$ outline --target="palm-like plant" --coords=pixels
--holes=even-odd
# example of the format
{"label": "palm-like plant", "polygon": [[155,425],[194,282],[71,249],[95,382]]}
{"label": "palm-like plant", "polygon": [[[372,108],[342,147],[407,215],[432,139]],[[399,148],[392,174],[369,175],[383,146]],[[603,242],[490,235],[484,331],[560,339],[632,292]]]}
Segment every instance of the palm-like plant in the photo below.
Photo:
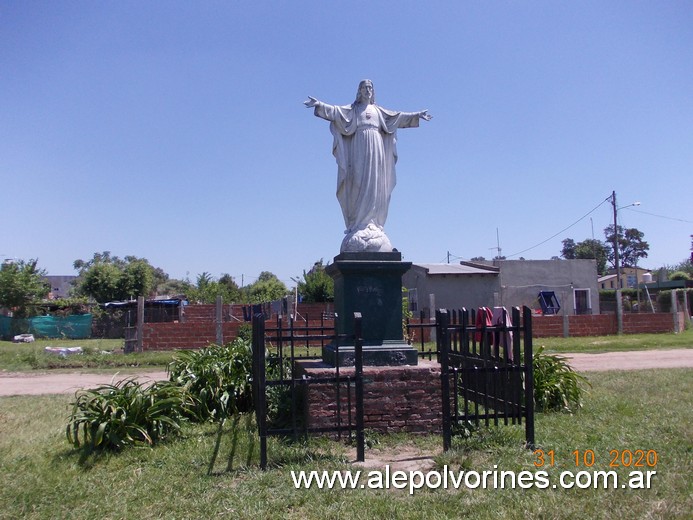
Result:
{"label": "palm-like plant", "polygon": [[582,406],[583,384],[590,385],[585,377],[575,372],[563,356],[544,353],[544,347],[540,346],[535,352],[533,358],[534,386],[534,398],[537,409],[541,411],[560,410],[571,412],[575,411]]}
{"label": "palm-like plant", "polygon": [[151,384],[142,383],[132,379],[125,379],[115,383],[77,392],[66,430],[67,439],[76,447],[88,447],[92,449],[111,449],[118,450],[128,445],[153,445],[168,435],[179,430],[187,410],[192,407],[192,403],[183,389],[167,382],[158,382]]}

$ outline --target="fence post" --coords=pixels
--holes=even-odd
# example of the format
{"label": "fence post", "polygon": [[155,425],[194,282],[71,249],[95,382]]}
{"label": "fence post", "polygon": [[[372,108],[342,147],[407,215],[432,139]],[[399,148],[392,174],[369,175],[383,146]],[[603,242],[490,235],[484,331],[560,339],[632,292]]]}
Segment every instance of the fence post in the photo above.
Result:
{"label": "fence post", "polygon": [[[621,289],[617,287],[616,292],[616,308],[617,330],[617,334],[623,334],[623,304],[622,300]],[[620,282],[617,276],[617,284]]]}
{"label": "fence post", "polygon": [[357,461],[361,462],[365,461],[365,444],[364,421],[364,404],[363,381],[363,366],[362,317],[360,312],[354,312],[354,334],[355,356],[355,374],[356,426],[357,454]]}
{"label": "fence post", "polygon": [[137,296],[137,339],[136,352],[143,352],[143,346],[144,312],[144,296]]}
{"label": "fence post", "polygon": [[216,330],[216,344],[221,346],[223,343],[223,327],[222,304],[222,296],[218,295],[216,299],[216,312],[215,316]]}
{"label": "fence post", "polygon": [[442,408],[442,413],[443,445],[444,451],[448,451],[451,447],[451,438],[450,395],[449,366],[449,333],[448,329],[449,323],[449,316],[446,309],[436,310],[436,321],[437,325],[436,329],[439,357],[440,357]]}
{"label": "fence post", "polygon": [[674,333],[678,333],[681,332],[680,327],[678,316],[678,305],[677,290],[671,290],[671,307],[674,324]]}
{"label": "fence post", "polygon": [[525,382],[525,409],[526,415],[525,420],[526,442],[526,447],[530,449],[534,449],[535,443],[534,420],[534,387],[533,364],[532,324],[531,311],[526,305],[523,309],[524,348]]}
{"label": "fence post", "polygon": [[263,471],[267,466],[267,438],[266,415],[266,391],[265,358],[265,345],[264,316],[261,314],[254,314],[252,320],[252,350],[253,372],[253,393],[256,418],[260,440],[260,466]]}

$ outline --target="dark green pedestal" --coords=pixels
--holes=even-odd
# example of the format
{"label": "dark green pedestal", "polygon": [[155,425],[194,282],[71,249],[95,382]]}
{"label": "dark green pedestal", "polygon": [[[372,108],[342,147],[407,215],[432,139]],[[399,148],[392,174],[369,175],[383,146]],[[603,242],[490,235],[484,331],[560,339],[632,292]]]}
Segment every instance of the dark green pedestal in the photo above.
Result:
{"label": "dark green pedestal", "polygon": [[[402,262],[400,252],[390,253],[342,253],[334,258],[334,263],[328,266],[326,271],[334,279],[335,293],[335,311],[337,315],[336,327],[340,333],[353,334],[353,312],[360,312],[362,316],[362,332],[364,344],[364,366],[416,365],[418,361],[417,351],[404,342],[402,327],[402,276],[411,266],[411,262]],[[334,344],[323,348],[323,361],[335,367],[339,357],[339,366],[354,365],[354,351],[353,344],[340,345],[338,357]]]}

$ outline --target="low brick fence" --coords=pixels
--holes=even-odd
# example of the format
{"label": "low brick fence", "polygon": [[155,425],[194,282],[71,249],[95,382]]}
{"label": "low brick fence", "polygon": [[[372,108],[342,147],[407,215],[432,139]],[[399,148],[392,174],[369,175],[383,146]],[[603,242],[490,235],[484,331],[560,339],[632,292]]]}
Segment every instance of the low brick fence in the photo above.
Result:
{"label": "low brick fence", "polygon": [[[143,333],[143,350],[165,350],[202,348],[217,341],[216,318],[215,305],[191,305],[185,307],[185,322],[145,323]],[[623,330],[625,334],[648,333],[665,333],[683,330],[685,326],[684,313],[623,313]],[[567,316],[568,336],[575,337],[610,335],[618,333],[616,314],[600,314],[598,315],[571,315]],[[533,338],[564,337],[564,316],[533,316]],[[222,310],[222,330],[224,343],[230,342],[238,336],[238,329],[243,325],[241,307],[225,305]],[[320,320],[323,312],[329,313],[324,304],[299,304],[299,313],[310,318],[309,325],[315,327],[332,325],[332,319]],[[414,327],[411,334],[413,343],[420,343],[422,334],[425,342],[431,341],[432,328],[418,328]],[[268,322],[268,326],[276,326],[276,318],[272,317]],[[419,319],[411,319],[411,325],[419,324]],[[305,325],[304,320],[298,320],[297,324]],[[424,320],[424,324],[430,324],[429,320]]]}
{"label": "low brick fence", "polygon": [[[217,324],[213,321],[194,320],[182,323],[178,322],[166,323],[144,323],[142,347],[143,351],[162,350],[193,349],[202,348],[217,342]],[[250,326],[249,322],[235,321],[223,321],[222,326],[223,343],[229,343],[238,337],[238,332],[241,326]],[[296,323],[297,327],[311,327],[315,329],[310,333],[318,336],[320,327],[325,327],[325,334],[331,334],[333,320],[311,320],[307,322],[300,320]],[[305,346],[307,342],[311,346],[321,346],[322,342],[319,339],[294,343],[297,348]],[[267,327],[275,327],[277,323],[276,318],[267,320]],[[288,327],[288,320],[283,320],[283,326]]]}
{"label": "low brick fence", "polygon": [[[624,313],[623,318],[623,332],[627,334],[648,333],[661,333],[672,332],[684,329],[684,313],[680,312],[675,314],[671,313],[642,313],[636,314]],[[618,334],[618,326],[616,314],[601,314],[597,315],[567,315],[569,337],[576,337],[610,335]],[[564,316],[534,316],[532,320],[533,337],[537,338],[550,337],[564,337]]]}
{"label": "low brick fence", "polygon": [[[144,323],[142,347],[144,351],[161,350],[194,349],[205,347],[216,342],[216,322],[188,322],[186,323]],[[223,322],[222,328],[224,343],[231,341],[237,337],[241,322]]]}

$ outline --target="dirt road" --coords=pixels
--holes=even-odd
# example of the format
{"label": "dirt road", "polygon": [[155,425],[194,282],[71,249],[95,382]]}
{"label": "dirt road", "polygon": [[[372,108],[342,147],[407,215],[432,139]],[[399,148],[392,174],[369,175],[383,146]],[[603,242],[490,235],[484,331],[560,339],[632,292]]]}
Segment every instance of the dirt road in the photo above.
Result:
{"label": "dirt road", "polygon": [[61,373],[41,372],[0,372],[0,396],[54,394],[74,394],[78,389],[87,388],[92,388],[130,377],[135,377],[141,381],[153,381],[167,379],[166,373],[162,371],[146,372],[122,374],[111,374],[80,372]]}
{"label": "dirt road", "polygon": [[[44,372],[0,373],[0,396],[54,394],[72,394],[77,390],[83,388],[91,388],[127,377],[136,377],[142,381],[153,381],[167,379],[164,371],[150,371],[133,374],[104,374],[83,372],[59,373]],[[693,368],[693,349],[676,349],[672,350],[655,350],[593,354],[565,354],[573,368],[577,371],[635,370],[651,368],[671,368],[682,367]]]}

